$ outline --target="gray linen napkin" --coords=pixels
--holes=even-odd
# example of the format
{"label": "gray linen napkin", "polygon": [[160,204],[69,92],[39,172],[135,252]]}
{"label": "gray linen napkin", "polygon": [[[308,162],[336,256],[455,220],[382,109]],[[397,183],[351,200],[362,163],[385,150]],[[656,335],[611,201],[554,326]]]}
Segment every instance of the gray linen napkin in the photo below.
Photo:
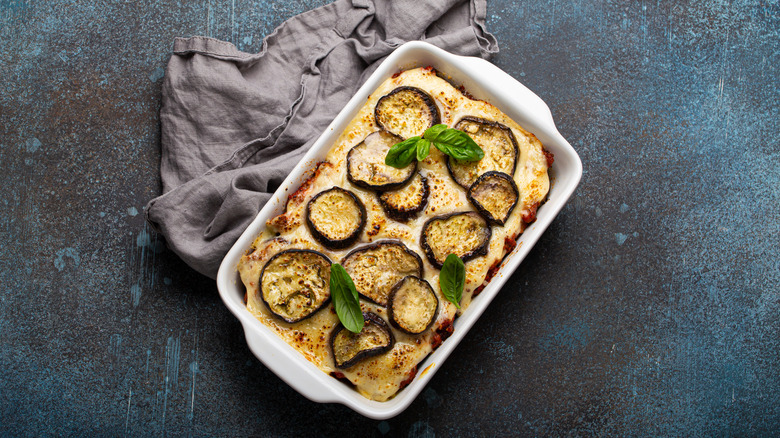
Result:
{"label": "gray linen napkin", "polygon": [[424,40],[456,54],[487,57],[498,51],[496,39],[485,30],[486,0],[340,0],[289,19],[264,40],[260,54],[243,53],[230,43],[204,37],[176,38],[162,88],[161,125],[161,175],[164,194],[150,201],[145,210],[146,220],[166,238],[168,246],[190,266],[204,275],[215,278],[222,258],[291,170],[385,56],[407,40]]}

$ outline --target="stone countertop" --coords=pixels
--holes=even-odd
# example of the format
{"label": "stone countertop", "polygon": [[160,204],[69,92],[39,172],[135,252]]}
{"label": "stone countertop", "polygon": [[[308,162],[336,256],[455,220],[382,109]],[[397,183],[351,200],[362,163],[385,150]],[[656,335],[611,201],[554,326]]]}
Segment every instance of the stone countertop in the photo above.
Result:
{"label": "stone countertop", "polygon": [[778,66],[780,62],[780,8],[776,1],[712,2],[490,1],[487,28],[497,36],[501,51],[492,61],[539,95],[549,106],[561,132],[579,153],[584,165],[583,180],[572,198],[479,321],[409,409],[387,422],[367,419],[342,406],[310,403],[269,371],[248,351],[240,325],[220,302],[214,282],[187,268],[143,222],[142,207],[159,192],[159,111],[161,81],[174,36],[205,35],[233,42],[243,51],[256,52],[273,28],[293,15],[323,4],[321,0],[233,2],[96,2],[8,0],[0,3],[0,67],[4,77],[0,103],[0,151],[3,219],[0,228],[0,435],[230,435],[330,436],[352,432],[378,436],[549,435],[770,435],[780,429],[780,169]]}

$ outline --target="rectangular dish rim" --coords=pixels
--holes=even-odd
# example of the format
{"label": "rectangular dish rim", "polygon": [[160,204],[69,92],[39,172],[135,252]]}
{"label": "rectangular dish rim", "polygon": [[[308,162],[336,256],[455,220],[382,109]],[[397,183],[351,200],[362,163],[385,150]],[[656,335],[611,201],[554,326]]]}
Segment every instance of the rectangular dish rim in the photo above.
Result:
{"label": "rectangular dish rim", "polygon": [[[482,59],[455,55],[423,42],[410,42],[399,47],[386,59],[358,90],[289,175],[228,252],[220,267],[217,282],[220,295],[226,306],[242,323],[248,345],[256,357],[293,388],[306,397],[316,402],[338,402],[365,416],[376,419],[385,419],[397,415],[410,405],[470,329],[565,204],[579,182],[582,172],[581,162],[575,151],[557,131],[548,108],[541,99],[497,67]],[[547,202],[540,208],[538,219],[519,237],[517,247],[505,257],[499,271],[461,317],[456,318],[454,334],[419,365],[418,373],[413,382],[389,401],[379,402],[367,399],[348,386],[323,372],[254,317],[243,304],[243,286],[238,278],[236,267],[240,258],[265,224],[266,220],[283,211],[287,195],[297,189],[305,175],[328,150],[374,89],[384,80],[400,70],[431,65],[451,77],[466,75],[479,89],[467,85],[466,89],[472,94],[495,105],[526,129],[539,137],[545,147],[554,152],[559,169],[554,165],[551,171],[551,187]],[[484,96],[486,88],[511,87],[518,97],[507,103],[508,98],[494,95]],[[450,70],[440,68],[445,64]]]}

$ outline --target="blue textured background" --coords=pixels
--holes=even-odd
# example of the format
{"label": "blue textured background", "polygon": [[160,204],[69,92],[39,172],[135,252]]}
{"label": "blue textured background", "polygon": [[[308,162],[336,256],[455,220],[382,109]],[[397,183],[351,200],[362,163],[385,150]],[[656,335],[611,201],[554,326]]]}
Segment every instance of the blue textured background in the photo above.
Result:
{"label": "blue textured background", "polygon": [[547,101],[560,129],[584,160],[584,178],[573,198],[459,347],[408,411],[389,421],[370,421],[341,406],[315,404],[298,395],[255,359],[246,346],[240,325],[221,304],[213,282],[188,269],[142,221],[142,206],[159,192],[159,89],[174,36],[207,35],[230,41],[244,51],[258,51],[264,35],[290,16],[320,5],[323,1],[172,1],[105,2],[1,0],[0,5],[0,120],[0,209],[0,435],[265,435],[298,436],[350,434],[428,436],[515,434],[532,435],[739,435],[768,436],[780,431],[780,170],[779,114],[780,8],[777,1],[490,1],[487,28],[497,36],[502,51],[492,60]]}

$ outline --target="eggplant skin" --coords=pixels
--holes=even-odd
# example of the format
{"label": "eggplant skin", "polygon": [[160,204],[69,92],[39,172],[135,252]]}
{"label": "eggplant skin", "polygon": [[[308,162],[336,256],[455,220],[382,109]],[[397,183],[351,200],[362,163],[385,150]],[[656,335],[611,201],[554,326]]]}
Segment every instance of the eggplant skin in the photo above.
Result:
{"label": "eggplant skin", "polygon": [[502,172],[490,171],[483,174],[472,184],[467,193],[468,198],[477,211],[481,214],[492,224],[503,226],[513,211],[519,199],[519,192],[516,184],[510,176]]}
{"label": "eggplant skin", "polygon": [[405,222],[415,216],[424,209],[427,204],[430,189],[426,178],[418,173],[406,186],[394,191],[389,191],[379,194],[379,201],[388,217],[400,222]]}
{"label": "eggplant skin", "polygon": [[433,98],[427,93],[419,88],[408,86],[401,86],[380,98],[377,102],[374,113],[376,124],[382,129],[405,139],[415,136],[421,136],[426,129],[441,122],[439,111]]}
{"label": "eggplant skin", "polygon": [[[339,187],[334,187],[317,194],[309,200],[306,210],[306,223],[313,237],[324,246],[330,249],[341,249],[352,245],[360,236],[365,227],[367,213],[364,205],[356,195],[350,191]],[[347,230],[336,230],[329,233],[320,222],[333,218],[343,219],[346,223],[336,225],[349,226]],[[348,208],[353,208],[353,218],[349,214]]]}
{"label": "eggplant skin", "polygon": [[388,297],[388,317],[391,325],[408,334],[417,335],[429,329],[435,320],[439,306],[438,298],[429,283],[425,280],[415,276],[407,276],[395,285]]}
{"label": "eggplant skin", "polygon": [[516,139],[511,129],[500,123],[493,121],[470,116],[464,116],[453,127],[470,135],[475,142],[483,149],[485,155],[480,161],[466,162],[460,162],[449,156],[447,160],[447,167],[452,178],[460,185],[467,190],[479,176],[488,171],[499,171],[510,175],[514,175],[517,164],[519,149]]}
{"label": "eggplant skin", "polygon": [[330,341],[330,346],[336,368],[348,369],[364,359],[384,353],[393,348],[395,341],[393,334],[383,319],[371,312],[363,312],[365,323],[364,327],[360,333],[354,333],[346,329],[342,324],[338,324],[331,334]]}
{"label": "eggplant skin", "polygon": [[466,212],[457,212],[432,218],[425,222],[421,230],[420,244],[430,263],[437,269],[441,269],[447,256],[452,253],[460,257],[464,262],[487,254],[492,231],[486,220],[479,213],[472,211]]}
{"label": "eggplant skin", "polygon": [[421,257],[398,240],[382,240],[372,244],[366,245],[352,251],[343,258],[341,263],[352,279],[359,294],[365,298],[382,306],[387,306],[387,296],[395,285],[402,279],[408,275],[423,276],[423,266]]}
{"label": "eggplant skin", "polygon": [[360,143],[351,149],[347,155],[347,176],[350,182],[365,189],[381,191],[395,189],[403,186],[415,175],[417,165],[416,161],[402,169],[398,169],[384,163],[389,150],[397,143],[404,141],[399,137],[385,131],[377,131],[370,134]]}
{"label": "eggplant skin", "polygon": [[311,316],[324,307],[330,302],[330,270],[331,262],[328,257],[318,251],[303,249],[289,249],[276,254],[266,263],[261,272],[259,280],[260,297],[271,313],[288,323],[295,323],[303,320]]}

